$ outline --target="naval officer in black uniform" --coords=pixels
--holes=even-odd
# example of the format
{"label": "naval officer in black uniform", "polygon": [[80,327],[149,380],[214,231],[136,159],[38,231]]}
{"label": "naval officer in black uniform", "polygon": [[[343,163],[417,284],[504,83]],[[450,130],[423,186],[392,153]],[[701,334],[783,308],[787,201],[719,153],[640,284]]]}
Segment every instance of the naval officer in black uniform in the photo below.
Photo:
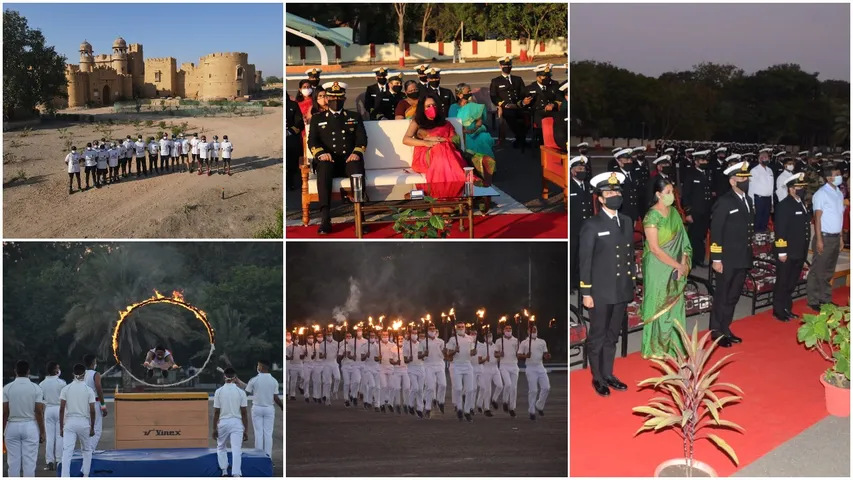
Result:
{"label": "naval officer in black uniform", "polygon": [[712,178],[708,168],[708,159],[709,149],[694,153],[694,165],[683,173],[681,205],[684,210],[688,236],[692,247],[693,253],[692,265],[705,267],[705,254],[706,238],[710,222],[711,208],[713,204],[712,191]]}
{"label": "naval officer in black uniform", "polygon": [[303,132],[305,128],[305,122],[298,104],[288,96],[286,96],[286,156],[287,160],[286,169],[286,181],[287,189],[291,190],[295,188],[299,174],[299,160],[304,155],[303,140]]}
{"label": "naval officer in black uniform", "polygon": [[492,103],[498,107],[500,117],[514,134],[516,140],[512,147],[517,148],[523,144],[527,132],[524,120],[524,106],[532,102],[532,97],[526,98],[525,86],[522,77],[511,75],[512,65],[512,59],[510,55],[498,60],[501,70],[501,75],[492,79],[490,83],[489,92]]}
{"label": "naval officer in black uniform", "polygon": [[417,81],[418,83],[419,91],[422,97],[426,92],[426,90],[429,86],[428,82],[428,78],[427,69],[429,69],[430,64],[422,64],[415,67],[415,68],[418,79]]}
{"label": "naval officer in black uniform", "polygon": [[451,105],[456,102],[456,98],[453,92],[446,88],[440,87],[441,78],[440,75],[441,70],[436,68],[432,68],[427,71],[428,83],[428,87],[424,93],[431,93],[434,97],[445,119],[449,116],[449,110]]}
{"label": "naval officer in black uniform", "polygon": [[317,175],[317,186],[322,220],[318,232],[322,235],[331,233],[330,205],[333,179],[337,177],[352,177],[352,175],[365,173],[364,158],[368,140],[361,116],[355,111],[344,110],[347,84],[338,82],[329,82],[323,85],[327,98],[328,110],[313,115],[310,122],[308,145],[314,159],[313,165]]}
{"label": "naval officer in black uniform", "polygon": [[541,122],[543,117],[554,117],[558,114],[560,96],[556,82],[551,81],[551,72],[552,68],[551,64],[543,64],[535,67],[536,81],[528,85],[526,91],[526,95],[532,97],[532,101],[528,104],[528,108],[532,110],[533,122],[541,128]]}
{"label": "naval officer in black uniform", "polygon": [[320,75],[322,74],[322,70],[315,68],[311,68],[313,69],[306,70],[305,74],[308,76],[308,80],[312,87],[316,90],[320,84]]}
{"label": "naval officer in black uniform", "polygon": [[618,212],[622,203],[621,184],[625,179],[624,174],[616,172],[605,172],[594,177],[590,183],[599,193],[600,213],[584,222],[580,232],[579,249],[580,290],[584,307],[589,310],[590,328],[587,343],[591,371],[593,375],[593,387],[600,396],[608,396],[611,389],[623,391],[628,387],[614,376],[613,369],[618,338],[626,313],[627,304],[633,300],[636,276],[636,269],[633,245],[633,222],[629,217]]}
{"label": "naval officer in black uniform", "polygon": [[638,173],[630,156],[633,151],[630,147],[619,151],[613,156],[617,163],[611,171],[621,173],[625,177],[621,182],[620,192],[622,199],[620,211],[631,219],[631,226],[639,217],[638,191],[641,187],[639,183]]}
{"label": "naval officer in black uniform", "polygon": [[776,266],[776,282],[774,288],[773,314],[776,319],[785,322],[798,317],[792,313],[792,303],[793,293],[800,276],[808,253],[811,229],[811,213],[803,201],[807,184],[804,173],[800,172],[792,176],[785,182],[789,194],[776,206],[775,237],[775,251],[777,255]]}
{"label": "naval officer in black uniform", "polygon": [[394,120],[394,111],[397,105],[396,99],[397,97],[390,89],[388,82],[388,71],[383,66],[372,70],[376,76],[376,84],[372,84],[367,87],[364,100],[365,106],[368,110],[370,120]]}
{"label": "naval officer in black uniform", "polygon": [[571,159],[568,165],[571,177],[569,185],[569,205],[570,215],[569,224],[571,237],[570,242],[570,289],[578,289],[579,281],[579,272],[578,257],[580,232],[584,222],[593,216],[593,195],[592,188],[589,182],[587,166],[588,162],[586,156],[578,156]]}
{"label": "naval officer in black uniform", "polygon": [[722,173],[729,178],[730,189],[717,199],[713,207],[711,221],[711,253],[712,267],[715,277],[715,286],[710,323],[713,340],[719,339],[719,345],[726,348],[731,347],[733,343],[741,343],[741,339],[732,333],[730,326],[732,322],[735,308],[741,293],[747,271],[752,267],[754,223],[755,208],[748,194],[750,172],[748,162],[739,162],[725,169]]}

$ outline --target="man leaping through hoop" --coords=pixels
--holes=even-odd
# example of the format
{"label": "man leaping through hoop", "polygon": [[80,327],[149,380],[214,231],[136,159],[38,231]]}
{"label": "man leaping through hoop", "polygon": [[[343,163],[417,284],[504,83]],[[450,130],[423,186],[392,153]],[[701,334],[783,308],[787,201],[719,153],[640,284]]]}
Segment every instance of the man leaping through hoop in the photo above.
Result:
{"label": "man leaping through hoop", "polygon": [[159,370],[163,378],[167,378],[169,370],[180,368],[175,363],[171,352],[167,350],[162,345],[158,345],[149,351],[143,364],[147,369],[147,379],[153,379],[156,370]]}

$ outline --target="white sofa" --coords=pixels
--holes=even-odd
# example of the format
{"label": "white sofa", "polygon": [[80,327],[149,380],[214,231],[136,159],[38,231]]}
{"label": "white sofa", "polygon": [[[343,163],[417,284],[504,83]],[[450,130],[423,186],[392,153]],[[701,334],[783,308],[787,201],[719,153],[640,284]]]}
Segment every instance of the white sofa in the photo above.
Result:
{"label": "white sofa", "polygon": [[[411,191],[417,183],[426,183],[426,177],[411,169],[414,147],[404,145],[402,141],[411,120],[385,120],[383,121],[364,121],[367,138],[367,148],[364,155],[365,169],[365,187],[370,201],[379,201]],[[318,201],[317,176],[311,169],[312,157],[307,142],[310,126],[306,126],[305,160],[302,166],[302,223],[307,226],[310,218],[309,211],[311,202]],[[332,188],[333,198],[339,198],[340,188],[351,189],[350,178],[346,178],[334,178]],[[464,139],[461,122],[456,118],[448,119],[460,136],[464,148]],[[380,191],[375,187],[395,187],[391,189],[384,188]]]}

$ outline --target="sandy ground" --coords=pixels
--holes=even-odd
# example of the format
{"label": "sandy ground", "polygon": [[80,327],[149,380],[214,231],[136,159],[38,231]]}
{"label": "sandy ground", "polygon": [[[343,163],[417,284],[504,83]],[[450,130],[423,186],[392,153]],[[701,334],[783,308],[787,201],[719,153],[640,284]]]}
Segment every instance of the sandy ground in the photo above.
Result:
{"label": "sandy ground", "polygon": [[[273,477],[283,477],[283,451],[282,410],[276,407],[273,434]],[[102,436],[99,442],[98,450],[106,450],[113,449],[115,440],[114,417],[113,403],[108,403],[109,415],[104,418]],[[40,445],[36,475],[38,477],[57,477],[57,471],[45,471],[44,445]],[[254,435],[249,417],[250,428],[248,441],[243,443],[243,448],[254,448]],[[3,472],[5,477],[8,473],[7,455],[3,455]],[[212,438],[207,442],[210,448],[216,448],[216,443]],[[213,416],[212,401],[210,403],[209,416],[211,423]],[[249,406],[251,416],[251,400]]]}
{"label": "sandy ground", "polygon": [[445,415],[435,410],[431,419],[421,419],[407,415],[374,413],[361,407],[345,409],[341,400],[335,401],[332,406],[304,403],[301,394],[293,401],[286,400],[286,462],[288,475],[300,477],[397,477],[402,476],[551,477],[568,477],[568,400],[567,373],[549,374],[551,389],[545,408],[545,416],[531,422],[527,415],[527,382],[524,373],[520,375],[518,385],[517,418],[512,418],[501,410],[491,419],[477,413],[472,423],[458,421],[452,409],[449,387],[446,396]]}
{"label": "sandy ground", "polygon": [[275,211],[282,206],[283,108],[264,107],[264,115],[253,117],[160,117],[156,115],[115,115],[110,108],[86,110],[86,114],[95,115],[97,121],[155,120],[152,127],[141,125],[138,129],[127,123],[116,125],[110,135],[114,138],[135,137],[139,132],[145,137],[156,135],[160,120],[176,125],[189,122],[189,132],[201,132],[210,137],[228,135],[235,148],[231,176],[176,173],[137,178],[133,176],[103,188],[79,192],[69,195],[64,146],[57,129],[67,127],[79,152],[84,150],[86,143],[106,135],[96,130],[96,124],[55,122],[43,125],[27,133],[20,131],[4,133],[3,191],[4,235],[9,238],[250,238],[256,231],[274,220]]}

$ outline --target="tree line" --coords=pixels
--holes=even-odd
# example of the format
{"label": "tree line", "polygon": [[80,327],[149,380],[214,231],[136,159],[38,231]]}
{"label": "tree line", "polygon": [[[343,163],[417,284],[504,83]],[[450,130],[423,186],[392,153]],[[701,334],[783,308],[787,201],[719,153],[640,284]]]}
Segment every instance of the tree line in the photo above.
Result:
{"label": "tree line", "polygon": [[643,75],[606,63],[591,61],[572,61],[570,67],[570,108],[572,136],[661,139],[799,145],[804,148],[815,146],[848,146],[850,141],[849,128],[850,82],[838,80],[820,80],[817,73],[804,72],[798,64],[780,64],[749,74],[733,64],[701,63],[686,71],[667,72],[656,78]]}

